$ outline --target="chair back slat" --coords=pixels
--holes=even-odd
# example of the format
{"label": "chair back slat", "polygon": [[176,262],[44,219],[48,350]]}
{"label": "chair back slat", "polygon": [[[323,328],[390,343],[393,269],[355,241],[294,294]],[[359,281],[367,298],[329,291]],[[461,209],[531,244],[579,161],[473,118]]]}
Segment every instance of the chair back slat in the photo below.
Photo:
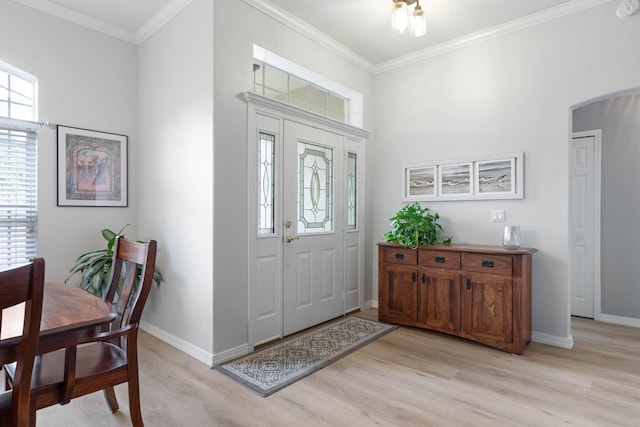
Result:
{"label": "chair back slat", "polygon": [[11,408],[11,426],[25,426],[30,425],[30,389],[33,366],[39,338],[43,298],[45,263],[43,258],[35,258],[30,263],[11,269],[0,272],[0,308],[5,309],[23,301],[25,305],[22,338],[16,355],[17,365],[13,382],[14,388],[7,393],[12,393]]}
{"label": "chair back slat", "polygon": [[0,308],[4,309],[23,302],[30,298],[31,292],[30,286],[26,286],[30,283],[33,272],[33,264],[31,263],[0,272],[0,278],[2,282],[0,285]]}
{"label": "chair back slat", "polygon": [[152,284],[155,265],[157,243],[153,240],[146,243],[129,240],[119,235],[115,240],[111,275],[105,299],[114,305],[117,316],[112,324],[115,329],[131,323],[138,323]]}

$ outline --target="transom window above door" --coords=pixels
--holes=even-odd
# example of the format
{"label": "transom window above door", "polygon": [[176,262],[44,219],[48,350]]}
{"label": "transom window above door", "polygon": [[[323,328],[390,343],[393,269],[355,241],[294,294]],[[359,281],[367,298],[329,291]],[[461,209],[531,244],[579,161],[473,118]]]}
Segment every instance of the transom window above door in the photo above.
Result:
{"label": "transom window above door", "polygon": [[253,75],[252,88],[253,92],[338,121],[360,127],[363,125],[363,98],[361,94],[301,66],[276,55],[254,44],[253,65]]}

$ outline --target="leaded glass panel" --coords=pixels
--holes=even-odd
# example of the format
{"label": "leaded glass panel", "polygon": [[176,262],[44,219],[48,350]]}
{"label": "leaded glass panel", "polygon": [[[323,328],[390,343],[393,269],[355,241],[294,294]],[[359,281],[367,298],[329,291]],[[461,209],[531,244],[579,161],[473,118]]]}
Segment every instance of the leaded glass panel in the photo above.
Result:
{"label": "leaded glass panel", "polygon": [[275,137],[274,135],[260,132],[259,136],[258,157],[259,161],[258,168],[258,189],[259,193],[258,208],[258,236],[270,236],[275,234],[274,205],[274,179]]}
{"label": "leaded glass panel", "polygon": [[321,147],[310,143],[298,142],[298,151],[299,165],[298,169],[299,189],[298,212],[298,233],[328,232],[333,230],[333,178],[332,174],[333,164],[333,152],[332,148]]}
{"label": "leaded glass panel", "polygon": [[347,184],[347,230],[355,230],[357,227],[357,215],[356,217],[357,209],[357,154],[349,152],[348,154]]}

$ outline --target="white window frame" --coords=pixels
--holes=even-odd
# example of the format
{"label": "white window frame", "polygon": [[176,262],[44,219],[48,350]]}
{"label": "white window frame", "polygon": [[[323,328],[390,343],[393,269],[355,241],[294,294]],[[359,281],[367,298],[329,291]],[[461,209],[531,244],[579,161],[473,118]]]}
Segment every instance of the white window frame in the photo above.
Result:
{"label": "white window frame", "polygon": [[6,97],[9,103],[9,117],[0,115],[0,269],[22,264],[37,256],[38,251],[37,244],[37,123],[37,78],[0,60],[0,70],[8,74],[19,78],[32,84],[32,93],[28,95],[32,100],[30,117],[11,118],[11,95]]}
{"label": "white window frame", "polygon": [[297,64],[273,53],[257,45],[253,45],[253,58],[307,81],[315,85],[340,96],[348,100],[349,104],[347,119],[346,123],[359,128],[363,128],[363,95],[356,91],[343,86]]}

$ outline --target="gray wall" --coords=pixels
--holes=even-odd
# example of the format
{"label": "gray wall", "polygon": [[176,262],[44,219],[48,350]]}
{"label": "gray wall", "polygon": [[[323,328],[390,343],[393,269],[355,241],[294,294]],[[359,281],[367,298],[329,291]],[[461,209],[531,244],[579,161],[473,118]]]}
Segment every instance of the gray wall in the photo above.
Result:
{"label": "gray wall", "polygon": [[247,253],[248,249],[247,220],[247,104],[240,94],[252,88],[253,43],[257,45],[347,87],[362,93],[364,97],[364,128],[372,125],[373,77],[350,62],[240,0],[215,1],[214,10],[214,50],[215,54],[214,79],[215,94],[214,99],[214,190],[213,235],[214,267],[213,277],[214,295],[213,315],[214,329],[214,353],[218,354],[227,350],[241,347],[247,343],[248,317]]}
{"label": "gray wall", "polygon": [[158,241],[159,250],[157,262],[164,270],[166,281],[159,289],[154,289],[145,309],[144,317],[146,330],[210,365],[213,342],[213,305],[212,263],[214,258],[212,240],[213,170],[213,4],[208,0],[196,0],[139,46],[140,149],[143,154],[138,165],[140,172],[139,220],[141,233],[155,237]]}
{"label": "gray wall", "polygon": [[137,227],[138,169],[138,103],[137,46],[7,0],[0,0],[0,60],[38,77],[38,106],[39,120],[69,126],[128,135],[128,148],[129,180],[128,184],[129,206],[125,208],[103,207],[57,207],[57,169],[56,131],[45,127],[38,130],[38,255],[46,258],[46,280],[62,282],[79,254],[107,247],[100,233],[100,229],[107,228],[117,231],[127,224],[131,224],[126,231],[127,237],[144,240],[150,237],[139,234]]}
{"label": "gray wall", "polygon": [[640,216],[640,105],[640,92],[598,101],[574,110],[573,115],[573,125],[574,131],[602,129],[601,237],[601,263],[602,313],[624,317],[640,319],[640,265],[638,253],[640,230],[638,223]]}
{"label": "gray wall", "polygon": [[380,239],[389,228],[389,219],[402,205],[402,165],[423,161],[442,161],[524,151],[524,199],[424,203],[431,209],[439,213],[446,233],[453,235],[454,242],[500,245],[501,231],[505,223],[491,223],[491,209],[505,209],[507,224],[521,225],[523,246],[538,248],[533,258],[532,311],[533,340],[572,346],[570,318],[568,215],[568,171],[572,108],[604,95],[640,87],[640,57],[636,52],[619,48],[620,40],[640,40],[640,15],[622,21],[616,17],[614,1],[444,54],[376,76],[376,139],[372,147],[373,161],[367,168],[377,171],[374,180],[366,183],[376,189],[372,208],[374,236]]}

